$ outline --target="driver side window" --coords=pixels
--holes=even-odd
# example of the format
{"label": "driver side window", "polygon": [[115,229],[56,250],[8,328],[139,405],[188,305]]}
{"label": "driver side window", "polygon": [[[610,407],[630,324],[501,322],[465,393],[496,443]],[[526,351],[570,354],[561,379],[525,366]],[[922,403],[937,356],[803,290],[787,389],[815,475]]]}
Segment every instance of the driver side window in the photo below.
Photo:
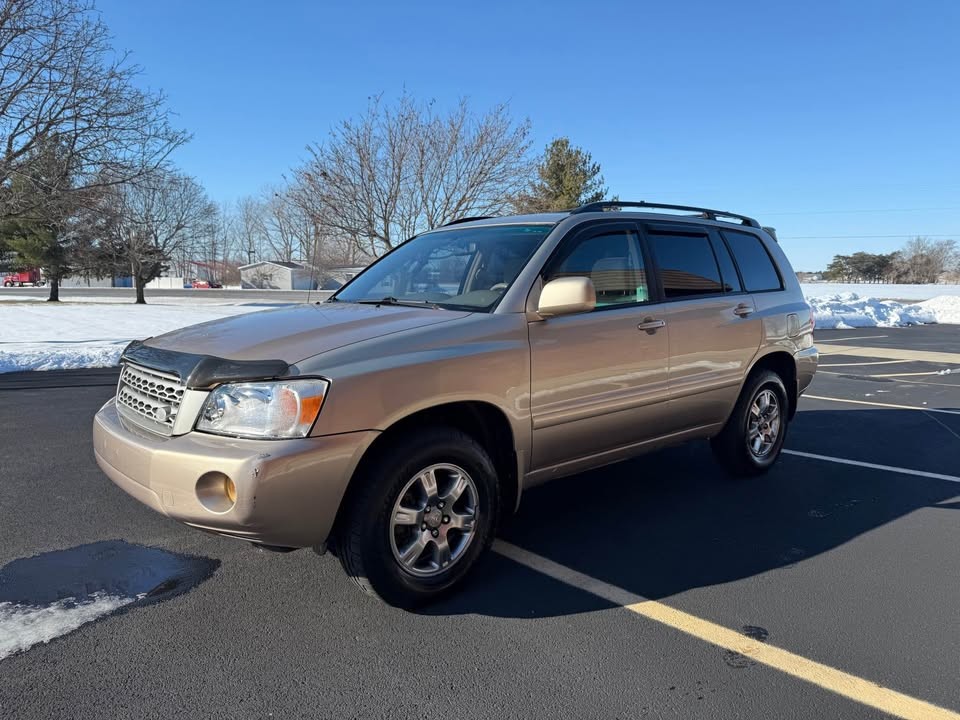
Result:
{"label": "driver side window", "polygon": [[564,248],[545,274],[544,282],[563,277],[590,277],[597,293],[597,308],[638,303],[649,301],[650,295],[639,238],[636,232],[628,229],[618,229],[586,234]]}

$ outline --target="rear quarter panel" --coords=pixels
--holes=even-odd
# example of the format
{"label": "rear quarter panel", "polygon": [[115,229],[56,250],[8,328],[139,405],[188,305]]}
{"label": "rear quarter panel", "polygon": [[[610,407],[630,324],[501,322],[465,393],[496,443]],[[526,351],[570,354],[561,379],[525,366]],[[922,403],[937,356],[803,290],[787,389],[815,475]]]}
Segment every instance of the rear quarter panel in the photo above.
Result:
{"label": "rear quarter panel", "polygon": [[797,364],[797,391],[802,392],[808,387],[814,376],[818,361],[818,355],[813,336],[813,318],[793,269],[783,250],[777,242],[765,237],[764,242],[776,262],[782,277],[784,289],[776,292],[758,293],[754,295],[758,314],[762,320],[762,342],[755,361],[772,352],[783,351],[793,356]]}

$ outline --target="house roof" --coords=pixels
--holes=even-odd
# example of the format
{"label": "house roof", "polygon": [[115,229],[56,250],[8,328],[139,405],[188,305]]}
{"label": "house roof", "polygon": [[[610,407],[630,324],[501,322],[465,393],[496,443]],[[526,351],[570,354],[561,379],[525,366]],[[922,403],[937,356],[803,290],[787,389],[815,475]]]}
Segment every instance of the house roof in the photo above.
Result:
{"label": "house roof", "polygon": [[282,261],[269,261],[265,260],[241,266],[237,269],[242,270],[262,265],[272,265],[282,267],[289,269],[304,269],[308,266],[302,263]]}

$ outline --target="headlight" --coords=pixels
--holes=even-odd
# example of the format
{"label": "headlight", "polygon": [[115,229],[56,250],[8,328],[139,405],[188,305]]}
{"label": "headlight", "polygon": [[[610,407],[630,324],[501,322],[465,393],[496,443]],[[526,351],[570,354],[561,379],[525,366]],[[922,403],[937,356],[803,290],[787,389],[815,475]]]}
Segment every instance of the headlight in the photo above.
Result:
{"label": "headlight", "polygon": [[315,379],[227,384],[219,386],[208,396],[195,429],[209,433],[256,438],[294,438],[305,437],[309,432],[319,412],[329,385],[327,381]]}

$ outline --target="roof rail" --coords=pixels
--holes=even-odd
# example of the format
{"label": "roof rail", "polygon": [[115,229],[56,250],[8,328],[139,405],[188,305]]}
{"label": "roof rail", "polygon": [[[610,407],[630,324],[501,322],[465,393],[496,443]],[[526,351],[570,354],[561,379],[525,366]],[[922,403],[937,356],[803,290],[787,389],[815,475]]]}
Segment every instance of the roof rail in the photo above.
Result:
{"label": "roof rail", "polygon": [[694,212],[706,219],[713,220],[723,217],[734,218],[746,226],[757,228],[761,227],[758,221],[750,217],[730,212],[691,206],[658,203],[641,201],[637,202],[623,201],[600,201],[583,205],[571,211],[571,214],[576,214],[590,212],[599,212],[623,208],[643,208],[664,209]]}
{"label": "roof rail", "polygon": [[441,225],[444,227],[472,221],[488,219],[492,218],[497,216],[468,216],[464,217],[458,218]]}

